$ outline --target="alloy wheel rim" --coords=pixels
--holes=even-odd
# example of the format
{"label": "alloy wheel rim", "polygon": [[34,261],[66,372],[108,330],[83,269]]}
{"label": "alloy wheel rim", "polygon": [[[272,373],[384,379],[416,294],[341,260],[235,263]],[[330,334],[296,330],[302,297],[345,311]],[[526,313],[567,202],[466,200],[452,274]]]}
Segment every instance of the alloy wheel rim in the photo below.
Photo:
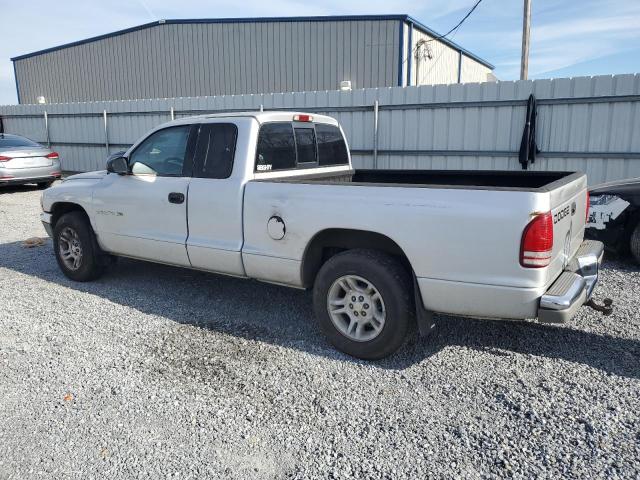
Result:
{"label": "alloy wheel rim", "polygon": [[79,269],[82,263],[83,250],[82,245],[77,232],[72,227],[65,227],[60,233],[58,244],[59,244],[59,252],[63,262],[67,268],[74,271]]}
{"label": "alloy wheel rim", "polygon": [[384,302],[380,293],[373,283],[358,275],[344,275],[335,280],[329,289],[327,297],[327,309],[333,324],[342,334],[351,340],[359,342],[371,341],[380,334],[384,326],[386,318],[386,311]]}

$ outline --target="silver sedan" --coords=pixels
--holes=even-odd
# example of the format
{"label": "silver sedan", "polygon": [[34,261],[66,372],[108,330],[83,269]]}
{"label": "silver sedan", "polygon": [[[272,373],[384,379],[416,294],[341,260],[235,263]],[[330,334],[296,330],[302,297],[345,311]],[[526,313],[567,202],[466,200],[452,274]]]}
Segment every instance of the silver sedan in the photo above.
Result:
{"label": "silver sedan", "polygon": [[9,184],[37,184],[39,188],[46,188],[52,184],[54,180],[61,177],[61,170],[59,154],[27,138],[12,134],[0,133],[0,187]]}

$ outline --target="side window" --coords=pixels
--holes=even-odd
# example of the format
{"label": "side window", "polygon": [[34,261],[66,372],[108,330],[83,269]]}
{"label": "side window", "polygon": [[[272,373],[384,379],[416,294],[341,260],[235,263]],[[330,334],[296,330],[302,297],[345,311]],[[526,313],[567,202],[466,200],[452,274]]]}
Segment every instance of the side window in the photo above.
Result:
{"label": "side window", "polygon": [[316,124],[315,129],[317,138],[318,150],[318,162],[319,166],[338,165],[348,164],[348,155],[346,145],[341,132],[339,128],[333,125],[325,124]]}
{"label": "side window", "polygon": [[188,139],[191,125],[184,125],[160,130],[152,134],[139,145],[130,156],[129,163],[134,174],[148,174],[162,176],[180,176],[182,175]]}
{"label": "side window", "polygon": [[316,145],[315,132],[313,128],[301,128],[295,127],[295,136],[297,148],[297,160],[298,164],[305,163],[317,163],[316,152]]}
{"label": "side window", "polygon": [[292,124],[287,122],[276,122],[263,124],[259,132],[256,156],[256,172],[264,171],[288,169],[294,169],[296,166],[296,156],[294,134]]}
{"label": "side window", "polygon": [[236,145],[237,133],[237,128],[235,124],[209,123],[211,124],[201,124],[195,152],[195,164],[193,177],[204,178],[221,179],[228,178],[232,172]]}

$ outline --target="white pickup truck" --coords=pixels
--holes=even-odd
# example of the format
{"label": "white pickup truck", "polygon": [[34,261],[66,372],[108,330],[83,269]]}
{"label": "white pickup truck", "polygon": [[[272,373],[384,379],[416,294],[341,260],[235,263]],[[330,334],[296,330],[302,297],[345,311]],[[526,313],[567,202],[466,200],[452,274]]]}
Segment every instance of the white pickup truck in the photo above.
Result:
{"label": "white pickup truck", "polygon": [[304,289],[313,287],[314,311],[323,332],[338,349],[359,358],[374,359],[389,355],[401,346],[412,321],[423,335],[433,326],[433,312],[478,317],[566,322],[592,296],[603,251],[601,242],[583,241],[588,199],[586,176],[581,173],[535,172],[354,170],[342,129],[332,117],[291,112],[249,112],[184,118],[161,125],[142,138],[125,153],[109,160],[106,171],[77,174],[42,193],[42,222],[53,240],[56,258],[64,274],[76,281],[89,281],[101,275],[115,255],[265,281]]}

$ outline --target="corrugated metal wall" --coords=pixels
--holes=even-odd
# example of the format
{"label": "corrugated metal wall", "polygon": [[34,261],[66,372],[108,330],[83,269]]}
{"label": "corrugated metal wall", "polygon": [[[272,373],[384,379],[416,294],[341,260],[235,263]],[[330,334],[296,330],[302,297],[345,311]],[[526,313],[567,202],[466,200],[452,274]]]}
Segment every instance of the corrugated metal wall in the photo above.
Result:
{"label": "corrugated metal wall", "polygon": [[[458,82],[458,68],[459,52],[438,41],[432,41],[433,37],[414,28],[413,37],[413,49],[422,41],[429,41],[417,51],[421,54],[419,59],[416,59],[414,54],[414,63],[412,85],[447,84]],[[430,51],[432,58],[425,58],[426,48]],[[486,75],[484,79],[477,78],[470,81],[486,81]]]}
{"label": "corrugated metal wall", "polygon": [[461,63],[461,70],[460,83],[470,83],[492,81],[488,74],[491,74],[492,70],[471,58],[466,55],[462,54]]}
{"label": "corrugated metal wall", "polygon": [[[440,41],[434,40],[434,36],[415,27],[410,33],[411,26],[405,24],[404,66],[405,78],[407,74],[408,55],[411,55],[412,67],[410,77],[410,85],[427,85],[461,83],[485,82],[489,80],[487,74],[491,72],[490,68],[465,54]],[[461,68],[460,80],[457,74]],[[462,55],[462,63],[460,64],[460,55]]]}
{"label": "corrugated metal wall", "polygon": [[396,20],[359,20],[351,21],[256,22],[162,24],[14,61],[21,103],[35,103],[38,96],[43,96],[51,103],[82,101],[154,98],[322,90],[337,89],[340,81],[351,80],[354,88],[364,88],[397,85],[400,22]]}
{"label": "corrugated metal wall", "polygon": [[[107,109],[109,152],[121,150],[157,124],[169,120],[171,107],[180,116],[202,112],[257,109],[262,105],[267,109],[292,109],[324,112],[337,118],[343,125],[353,153],[354,165],[359,168],[442,169],[521,169],[517,157],[524,122],[526,97],[533,92],[539,98],[537,142],[542,152],[532,170],[586,171],[591,184],[621,178],[640,177],[640,74],[563,79],[355,90],[351,92],[334,91],[88,103],[53,105],[21,105],[0,107],[7,132],[22,134],[41,142],[47,141],[43,112],[48,112],[49,134],[53,147],[61,153],[64,169],[78,171],[104,168],[106,153],[103,111]],[[374,138],[374,101],[379,101],[377,148]],[[374,158],[373,149],[377,150],[377,162]]]}

